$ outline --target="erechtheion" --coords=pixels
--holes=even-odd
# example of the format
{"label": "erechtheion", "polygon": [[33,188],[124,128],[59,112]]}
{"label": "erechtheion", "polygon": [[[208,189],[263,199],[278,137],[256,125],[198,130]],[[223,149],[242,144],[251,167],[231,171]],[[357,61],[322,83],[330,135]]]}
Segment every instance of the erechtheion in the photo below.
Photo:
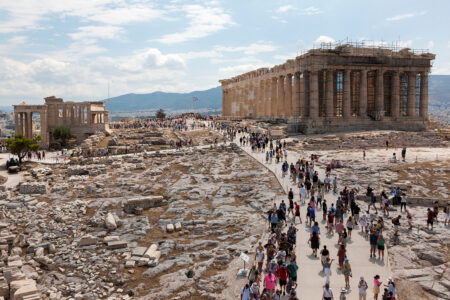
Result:
{"label": "erechtheion", "polygon": [[261,68],[229,79],[221,80],[223,97],[222,104],[222,116],[230,118],[255,118],[288,123],[290,130],[297,132],[326,132],[343,130],[378,129],[420,130],[425,128],[428,117],[428,75],[431,69],[431,63],[436,55],[423,51],[413,50],[406,48],[400,50],[393,47],[367,47],[362,44],[323,44],[320,48],[310,50],[304,54],[271,68]]}
{"label": "erechtheion", "polygon": [[[14,106],[15,130],[15,134],[22,134],[30,138],[41,134],[41,146],[45,148],[49,146],[53,141],[52,135],[53,129],[57,126],[63,126],[71,128],[78,141],[80,141],[98,131],[109,132],[108,117],[108,111],[105,110],[105,102],[100,101],[96,102],[64,102],[63,99],[52,96],[45,98],[45,104],[41,105],[30,105],[22,102]],[[33,114],[39,113],[40,125],[40,131],[34,129],[38,126],[33,125]]]}

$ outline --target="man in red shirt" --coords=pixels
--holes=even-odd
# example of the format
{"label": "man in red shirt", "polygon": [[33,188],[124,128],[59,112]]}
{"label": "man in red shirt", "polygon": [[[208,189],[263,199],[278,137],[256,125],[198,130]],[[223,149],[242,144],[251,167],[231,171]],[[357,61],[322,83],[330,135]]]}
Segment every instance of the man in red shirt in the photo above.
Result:
{"label": "man in red shirt", "polygon": [[289,272],[286,266],[287,265],[283,263],[276,271],[276,276],[277,276],[279,280],[280,288],[284,296],[286,294],[286,290],[287,280]]}

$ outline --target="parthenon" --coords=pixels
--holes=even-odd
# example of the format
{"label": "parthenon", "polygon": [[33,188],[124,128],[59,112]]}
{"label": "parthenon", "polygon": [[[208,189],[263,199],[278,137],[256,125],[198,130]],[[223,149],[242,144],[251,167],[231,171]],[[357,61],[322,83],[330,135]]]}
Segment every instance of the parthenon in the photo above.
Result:
{"label": "parthenon", "polygon": [[[101,131],[105,132],[109,131],[108,118],[108,111],[105,110],[105,102],[101,101],[93,102],[64,102],[63,99],[53,96],[45,98],[45,104],[41,105],[32,105],[22,102],[14,106],[15,133],[31,138],[39,134],[41,137],[41,147],[46,148],[53,142],[52,134],[53,130],[56,126],[63,126],[71,128],[78,141],[83,139],[97,131]],[[33,121],[33,114],[39,113],[40,125],[40,130],[34,130]]]}
{"label": "parthenon", "polygon": [[222,117],[243,119],[248,118],[286,122],[293,132],[318,133],[344,130],[375,129],[421,130],[425,128],[428,117],[428,75],[431,70],[431,63],[435,56],[427,51],[420,51],[407,48],[399,49],[392,47],[367,47],[362,44],[323,44],[320,48],[310,50],[304,54],[271,68],[261,68],[229,79],[221,80],[222,88]]}

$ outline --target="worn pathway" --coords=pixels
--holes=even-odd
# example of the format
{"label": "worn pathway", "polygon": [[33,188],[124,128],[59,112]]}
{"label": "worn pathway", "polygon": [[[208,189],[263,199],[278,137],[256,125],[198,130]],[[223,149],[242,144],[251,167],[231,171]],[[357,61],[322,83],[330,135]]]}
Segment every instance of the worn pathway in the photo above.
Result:
{"label": "worn pathway", "polygon": [[[373,296],[372,290],[373,286],[373,276],[377,274],[381,276],[381,279],[385,284],[390,274],[387,251],[385,251],[385,257],[384,261],[375,259],[369,257],[369,243],[363,236],[359,234],[360,225],[353,232],[352,239],[348,242],[347,251],[347,257],[349,258],[353,273],[350,283],[351,287],[347,294],[347,300],[358,300],[358,283],[360,276],[364,276],[369,286],[367,293],[367,299],[371,299]],[[310,234],[310,228],[304,224],[296,224],[298,231],[296,248],[297,262],[299,267],[297,292],[300,299],[317,300],[322,299],[323,286],[325,283],[325,276],[322,272],[320,259],[313,256],[308,241]],[[339,299],[340,291],[345,285],[344,277],[338,269],[337,254],[337,235],[327,235],[324,221],[322,221],[322,215],[321,211],[316,219],[319,223],[321,232],[320,236],[321,240],[321,244],[320,249],[325,244],[330,251],[330,257],[335,259],[332,265],[331,286],[333,290],[335,299]],[[294,201],[299,201],[298,189],[290,179],[289,176],[282,178],[281,163],[276,164],[274,159],[272,164],[265,163],[265,153],[259,152],[252,152],[250,147],[240,147],[244,150],[252,157],[274,173],[286,193],[292,188],[294,192]],[[299,153],[288,151],[288,163],[295,162],[301,157]],[[333,203],[337,200],[337,195],[333,195],[331,192],[325,195],[328,204]],[[303,222],[306,218],[306,207],[304,204],[300,210]],[[319,177],[322,181],[324,177],[324,168],[319,169]],[[361,211],[365,210],[367,206],[365,203],[360,203]],[[239,146],[239,136],[236,141]],[[288,203],[287,196],[284,202]]]}

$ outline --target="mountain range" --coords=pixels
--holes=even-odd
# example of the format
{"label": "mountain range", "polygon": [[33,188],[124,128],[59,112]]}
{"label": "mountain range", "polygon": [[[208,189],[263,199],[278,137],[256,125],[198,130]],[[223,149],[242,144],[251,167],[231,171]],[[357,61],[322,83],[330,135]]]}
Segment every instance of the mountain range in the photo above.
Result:
{"label": "mountain range", "polygon": [[221,105],[222,93],[220,85],[219,87],[201,91],[195,91],[187,93],[177,93],[155,92],[147,94],[127,94],[112,98],[106,100],[106,109],[110,111],[111,114],[118,113],[153,111],[159,109],[163,109],[167,111],[187,111],[195,109],[195,110],[214,111],[221,110]]}

